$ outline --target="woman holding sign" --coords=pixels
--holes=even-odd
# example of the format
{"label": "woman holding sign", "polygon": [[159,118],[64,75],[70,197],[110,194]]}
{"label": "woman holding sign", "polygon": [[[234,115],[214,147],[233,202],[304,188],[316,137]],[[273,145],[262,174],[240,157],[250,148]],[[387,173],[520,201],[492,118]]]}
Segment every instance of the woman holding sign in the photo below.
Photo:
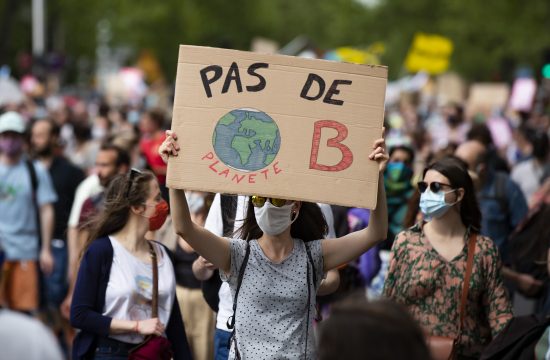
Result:
{"label": "woman holding sign", "polygon": [[[247,216],[238,234],[239,239],[229,239],[217,236],[192,222],[183,190],[170,189],[171,210],[176,232],[182,237],[202,256],[220,269],[221,278],[229,283],[234,300],[234,314],[228,321],[228,327],[233,328],[233,334],[230,359],[255,359],[270,358],[316,359],[313,332],[311,327],[315,306],[315,298],[319,284],[327,271],[355,259],[387,236],[387,208],[382,175],[388,159],[383,138],[375,141],[369,158],[379,164],[380,175],[378,189],[377,209],[372,212],[369,227],[334,240],[323,238],[326,231],[326,223],[318,206],[310,203],[257,196],[250,196]],[[176,133],[167,130],[167,138],[158,150],[166,162],[170,156],[177,156],[179,149]]]}

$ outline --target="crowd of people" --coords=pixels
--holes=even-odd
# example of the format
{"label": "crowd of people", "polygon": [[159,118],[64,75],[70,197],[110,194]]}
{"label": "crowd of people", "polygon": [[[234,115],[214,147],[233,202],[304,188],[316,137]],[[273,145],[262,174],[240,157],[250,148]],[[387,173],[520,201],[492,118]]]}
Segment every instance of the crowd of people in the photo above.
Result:
{"label": "crowd of people", "polygon": [[[456,359],[479,359],[494,338],[520,314],[550,315],[550,231],[546,223],[550,211],[549,110],[513,114],[505,109],[475,114],[459,103],[425,105],[406,96],[386,110],[384,135],[373,144],[369,160],[379,164],[378,207],[372,210],[263,197],[206,193],[166,188],[167,159],[180,151],[179,135],[170,131],[170,111],[148,101],[112,104],[100,98],[88,99],[44,93],[28,94],[24,102],[0,106],[0,345],[8,358],[49,359],[124,359],[154,350],[161,359],[354,359],[427,359],[434,355],[430,339],[451,338]],[[493,123],[499,122],[509,135],[504,142]]]}

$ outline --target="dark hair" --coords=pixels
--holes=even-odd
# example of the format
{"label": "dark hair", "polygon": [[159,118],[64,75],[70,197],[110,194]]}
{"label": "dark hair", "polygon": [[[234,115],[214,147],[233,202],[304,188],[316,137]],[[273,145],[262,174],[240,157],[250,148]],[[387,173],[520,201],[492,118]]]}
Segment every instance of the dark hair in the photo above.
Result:
{"label": "dark hair", "polygon": [[[146,171],[140,173],[132,171],[126,175],[117,175],[111,182],[104,195],[104,204],[102,210],[94,216],[85,226],[89,231],[89,235],[82,253],[83,255],[94,240],[115,233],[124,227],[129,218],[131,206],[138,206],[144,204],[149,196],[149,182],[156,179],[153,173]],[[135,176],[130,176],[133,172]]]}
{"label": "dark hair", "polygon": [[60,128],[54,120],[48,117],[42,117],[44,118],[39,118],[32,122],[31,128],[36,124],[40,122],[45,122],[49,124],[50,128],[50,136],[52,136],[59,137],[61,129]]}
{"label": "dark hair", "polygon": [[110,110],[110,106],[105,102],[101,102],[99,105],[98,110],[98,115],[102,117],[107,118],[109,114]]}
{"label": "dark hair", "polygon": [[474,124],[468,132],[467,135],[467,140],[475,140],[480,142],[487,147],[493,146],[493,140],[492,135],[488,127],[484,124]]}
{"label": "dark hair", "polygon": [[518,132],[521,136],[525,138],[525,140],[529,142],[530,143],[532,143],[536,132],[533,128],[526,124],[521,124],[518,128]]}
{"label": "dark hair", "polygon": [[481,214],[478,203],[472,180],[468,172],[468,167],[466,163],[457,157],[453,156],[448,156],[437,161],[429,165],[423,172],[423,179],[428,171],[432,170],[436,171],[448,178],[453,189],[464,188],[464,196],[460,205],[460,214],[463,224],[467,227],[471,227],[478,232],[481,230]]}
{"label": "dark hair", "polygon": [[91,128],[89,125],[82,121],[78,122],[73,123],[73,133],[77,141],[83,142],[91,139]]}
{"label": "dark hair", "polygon": [[[320,208],[316,203],[302,202],[298,217],[291,225],[291,236],[302,240],[305,242],[322,239],[328,234],[328,226],[325,218]],[[243,225],[236,231],[234,235],[245,240],[259,239],[263,234],[255,219],[254,207],[249,197],[246,217],[243,222]]]}
{"label": "dark hair", "polygon": [[419,191],[414,191],[407,203],[407,211],[404,218],[402,223],[405,228],[409,228],[417,223],[417,217],[420,210],[419,202],[421,195]]}
{"label": "dark hair", "polygon": [[105,143],[101,145],[100,151],[112,151],[116,152],[117,155],[116,160],[116,167],[120,167],[121,165],[125,165],[130,166],[130,157],[128,153],[128,152],[113,144],[109,143]]}
{"label": "dark hair", "polygon": [[545,132],[541,131],[536,131],[531,142],[533,147],[533,156],[539,161],[543,162],[547,159],[549,150],[549,141],[548,136]]}
{"label": "dark hair", "polygon": [[162,129],[165,125],[165,112],[160,109],[151,109],[146,112],[147,115],[156,126],[158,128]]}
{"label": "dark hair", "polygon": [[129,154],[132,153],[133,149],[139,145],[139,138],[136,133],[132,132],[127,132],[117,135],[110,137],[109,142],[110,143],[121,148],[121,149],[125,151]]}
{"label": "dark hair", "polygon": [[383,300],[368,302],[362,293],[344,301],[334,306],[330,317],[321,323],[319,345],[319,360],[355,359],[366,358],[372,360],[383,360],[387,359],[398,360],[420,360],[431,359],[421,328],[402,306],[388,300]]}
{"label": "dark hair", "polygon": [[459,116],[462,120],[464,113],[464,108],[460,103],[456,102],[451,102],[447,104],[448,107],[452,107],[456,111],[458,118]]}
{"label": "dark hair", "polygon": [[390,159],[391,157],[394,152],[399,150],[402,151],[406,152],[410,159],[408,163],[409,165],[413,163],[414,161],[415,155],[414,151],[411,147],[404,145],[400,145],[390,148],[389,153],[389,155]]}

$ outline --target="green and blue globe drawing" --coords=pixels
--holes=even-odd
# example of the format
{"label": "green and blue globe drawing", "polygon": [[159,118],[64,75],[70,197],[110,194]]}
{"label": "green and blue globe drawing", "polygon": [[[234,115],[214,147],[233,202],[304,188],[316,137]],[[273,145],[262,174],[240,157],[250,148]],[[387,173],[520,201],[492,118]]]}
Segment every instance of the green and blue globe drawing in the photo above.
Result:
{"label": "green and blue globe drawing", "polygon": [[264,112],[255,109],[243,108],[231,111],[223,116],[218,122],[214,131],[212,140],[214,149],[217,156],[225,165],[238,170],[249,172],[256,171],[266,167],[274,160],[280,148],[281,139],[278,127],[274,120]]}

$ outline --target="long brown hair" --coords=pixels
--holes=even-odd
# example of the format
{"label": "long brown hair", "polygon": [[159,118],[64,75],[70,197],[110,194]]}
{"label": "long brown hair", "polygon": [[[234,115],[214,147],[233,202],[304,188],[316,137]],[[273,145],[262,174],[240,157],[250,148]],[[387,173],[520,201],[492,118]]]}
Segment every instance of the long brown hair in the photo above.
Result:
{"label": "long brown hair", "polygon": [[105,193],[104,198],[104,206],[85,226],[89,231],[89,235],[81,255],[82,256],[86,251],[94,240],[114,233],[122,229],[128,221],[130,213],[131,206],[138,206],[145,203],[149,195],[150,183],[156,177],[150,172],[140,172],[133,170],[127,175],[117,175],[112,181]]}
{"label": "long brown hair", "polygon": [[[291,225],[291,237],[300,239],[305,242],[323,239],[328,232],[328,226],[325,218],[320,208],[316,203],[302,202],[298,217]],[[249,196],[247,210],[247,214],[242,226],[234,233],[238,238],[246,240],[258,239],[264,234],[257,223],[254,212],[254,207]]]}

